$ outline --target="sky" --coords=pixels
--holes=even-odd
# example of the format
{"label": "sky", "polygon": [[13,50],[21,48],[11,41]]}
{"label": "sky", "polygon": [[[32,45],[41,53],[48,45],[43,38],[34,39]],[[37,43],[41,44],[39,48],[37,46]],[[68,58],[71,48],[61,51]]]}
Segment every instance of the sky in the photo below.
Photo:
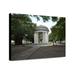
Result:
{"label": "sky", "polygon": [[49,30],[49,34],[51,32],[50,28],[56,24],[56,22],[54,22],[51,20],[45,22],[44,23],[42,18],[41,17],[39,21],[36,21],[38,20],[34,17],[30,17],[32,20],[32,22],[37,24],[37,26],[41,25],[46,26]]}

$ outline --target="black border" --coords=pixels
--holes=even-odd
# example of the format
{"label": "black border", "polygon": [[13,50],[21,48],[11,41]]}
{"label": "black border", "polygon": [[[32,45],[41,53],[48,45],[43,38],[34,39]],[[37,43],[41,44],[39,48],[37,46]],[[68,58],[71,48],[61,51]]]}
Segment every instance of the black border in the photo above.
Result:
{"label": "black border", "polygon": [[9,60],[11,60],[11,13],[9,13]]}

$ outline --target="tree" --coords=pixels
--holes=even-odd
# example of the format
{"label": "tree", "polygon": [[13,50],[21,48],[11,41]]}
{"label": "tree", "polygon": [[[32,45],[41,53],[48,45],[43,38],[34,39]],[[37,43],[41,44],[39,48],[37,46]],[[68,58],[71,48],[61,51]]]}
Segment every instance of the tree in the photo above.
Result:
{"label": "tree", "polygon": [[53,22],[56,22],[58,19],[58,17],[55,17],[53,16],[51,17]]}
{"label": "tree", "polygon": [[61,42],[63,40],[65,40],[65,18],[64,17],[60,17],[56,25],[51,28],[51,32],[52,31],[49,38],[52,38],[50,40],[56,41],[60,41]]}
{"label": "tree", "polygon": [[[33,30],[35,26],[35,24],[32,23],[31,19],[29,18],[29,15],[25,15],[25,14],[13,14],[11,15],[11,39],[15,40],[15,44],[18,45],[22,44],[22,40],[24,38],[25,34],[28,34],[28,37],[31,32],[33,33],[34,30]],[[29,30],[31,30],[30,32]],[[34,26],[33,25],[34,25]],[[29,27],[30,26],[30,27]]]}
{"label": "tree", "polygon": [[25,34],[27,34],[27,36],[25,36],[25,38],[33,43],[34,41],[34,33],[36,26],[37,25],[33,23],[29,23],[25,28],[26,28],[26,30]]}
{"label": "tree", "polygon": [[[16,45],[18,45],[22,44],[22,39],[24,38],[30,41],[34,42],[34,33],[36,26],[36,24],[32,23],[32,21],[30,17],[30,16],[35,17],[36,17],[37,20],[40,20],[40,16],[42,18],[44,22],[45,22],[51,19],[52,17],[52,21],[55,21],[53,22],[57,21],[57,17],[44,16],[40,15],[34,15],[20,14],[11,14],[11,39],[13,39],[14,40]],[[25,36],[26,35],[28,36]]]}
{"label": "tree", "polygon": [[36,21],[39,21],[41,17],[43,20],[43,22],[49,21],[50,19],[54,22],[56,22],[58,19],[59,18],[54,16],[50,16],[38,15],[31,15],[29,16],[34,17],[38,20]]}

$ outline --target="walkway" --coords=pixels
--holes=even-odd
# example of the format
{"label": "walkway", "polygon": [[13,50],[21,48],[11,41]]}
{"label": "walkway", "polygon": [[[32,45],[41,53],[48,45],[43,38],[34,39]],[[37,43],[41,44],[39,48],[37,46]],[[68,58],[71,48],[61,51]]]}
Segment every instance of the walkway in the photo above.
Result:
{"label": "walkway", "polygon": [[65,46],[64,45],[52,46],[34,46],[33,44],[32,48],[25,50],[19,53],[16,53],[16,54],[12,56],[12,60],[20,60],[29,59],[33,59],[46,58],[59,57],[64,57],[65,55]]}
{"label": "walkway", "polygon": [[39,48],[41,47],[37,46],[33,46],[33,47],[24,51],[20,53],[18,53],[12,56],[12,60],[20,60],[27,59]]}

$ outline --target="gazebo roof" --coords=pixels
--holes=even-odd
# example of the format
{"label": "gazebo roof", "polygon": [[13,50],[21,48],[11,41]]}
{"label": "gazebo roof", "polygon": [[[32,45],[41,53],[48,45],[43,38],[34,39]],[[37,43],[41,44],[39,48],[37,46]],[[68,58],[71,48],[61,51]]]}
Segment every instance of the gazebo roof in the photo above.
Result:
{"label": "gazebo roof", "polygon": [[41,25],[36,27],[36,31],[49,31],[49,29],[45,26]]}

